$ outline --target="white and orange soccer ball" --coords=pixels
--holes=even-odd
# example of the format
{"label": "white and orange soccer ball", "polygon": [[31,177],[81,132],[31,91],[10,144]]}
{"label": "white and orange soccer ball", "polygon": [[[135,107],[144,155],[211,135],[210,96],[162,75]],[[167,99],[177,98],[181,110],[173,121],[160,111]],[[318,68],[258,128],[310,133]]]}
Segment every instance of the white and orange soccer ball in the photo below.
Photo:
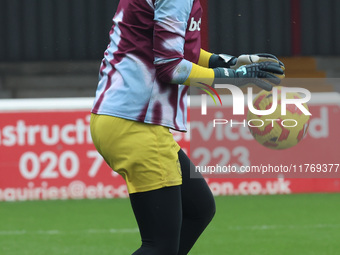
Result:
{"label": "white and orange soccer ball", "polygon": [[[293,104],[288,104],[286,107],[286,115],[281,115],[281,91],[282,87],[276,87],[278,94],[277,102],[278,102],[276,110],[272,114],[266,115],[256,115],[250,111],[248,111],[247,118],[249,124],[248,126],[252,134],[256,141],[268,148],[275,149],[286,149],[294,146],[300,142],[307,132],[309,124],[310,116],[303,114],[301,110]],[[273,103],[273,96],[272,91],[268,91],[262,90],[253,100],[253,105],[256,110],[266,110],[270,109]],[[286,93],[286,99],[297,99],[301,98],[300,93]],[[308,111],[308,106],[304,104],[303,105]]]}

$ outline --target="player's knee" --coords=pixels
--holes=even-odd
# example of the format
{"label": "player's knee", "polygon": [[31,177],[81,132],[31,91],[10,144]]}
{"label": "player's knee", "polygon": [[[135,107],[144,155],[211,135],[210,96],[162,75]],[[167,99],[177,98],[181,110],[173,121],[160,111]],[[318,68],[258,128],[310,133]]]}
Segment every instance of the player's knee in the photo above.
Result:
{"label": "player's knee", "polygon": [[207,200],[202,206],[200,209],[201,218],[206,222],[208,223],[209,222],[212,220],[216,212],[216,207],[215,202],[213,198],[212,196],[212,198]]}
{"label": "player's knee", "polygon": [[216,205],[214,199],[212,199],[209,204],[208,207],[207,212],[208,210],[207,214],[207,218],[209,219],[210,222],[215,215],[216,213]]}

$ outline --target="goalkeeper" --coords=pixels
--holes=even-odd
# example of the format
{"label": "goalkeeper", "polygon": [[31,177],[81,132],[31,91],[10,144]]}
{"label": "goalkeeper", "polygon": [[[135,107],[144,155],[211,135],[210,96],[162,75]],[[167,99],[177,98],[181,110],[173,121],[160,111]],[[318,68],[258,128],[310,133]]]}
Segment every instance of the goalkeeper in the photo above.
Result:
{"label": "goalkeeper", "polygon": [[216,78],[228,78],[237,86],[247,85],[248,78],[252,78],[255,84],[270,91],[272,85],[278,84],[283,75],[283,64],[276,57],[266,54],[243,55],[237,58],[232,56],[211,54],[201,49],[200,27],[202,10],[199,0],[125,0],[120,2],[113,20],[113,26],[110,32],[110,43],[104,54],[99,74],[99,81],[91,117],[91,134],[96,148],[113,170],[119,173],[126,181],[132,207],[140,231],[142,246],[133,255],[180,255],[187,254],[213,217],[215,212],[215,201],[209,188],[203,177],[191,179],[190,174],[191,161],[174,140],[169,129],[185,132],[187,119],[187,89],[193,79],[207,79],[210,86]]}

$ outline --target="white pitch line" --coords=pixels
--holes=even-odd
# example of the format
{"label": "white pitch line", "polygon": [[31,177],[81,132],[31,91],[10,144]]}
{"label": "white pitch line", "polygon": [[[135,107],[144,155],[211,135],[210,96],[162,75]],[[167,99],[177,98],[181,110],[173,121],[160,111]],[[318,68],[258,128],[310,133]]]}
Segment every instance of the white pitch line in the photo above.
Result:
{"label": "white pitch line", "polygon": [[263,230],[282,229],[314,229],[331,228],[335,229],[340,228],[340,224],[316,224],[314,225],[265,225],[245,226],[231,226],[227,228],[230,230]]}
{"label": "white pitch line", "polygon": [[[10,230],[8,231],[0,230],[0,236],[21,235],[53,235],[76,234],[126,234],[137,233],[139,232],[138,228],[128,228],[124,229],[93,229],[74,231],[49,230],[39,230],[35,231],[21,230]],[[340,224],[317,224],[313,225],[265,225],[243,226],[232,226],[228,227],[228,230],[232,230],[241,231],[246,230],[263,231],[277,229],[325,229],[329,228],[336,229],[340,228]]]}
{"label": "white pitch line", "polygon": [[114,234],[119,233],[117,234],[124,233],[135,233],[139,232],[138,228],[134,228],[132,229],[90,229],[86,231],[87,233],[92,234],[112,233]]}
{"label": "white pitch line", "polygon": [[50,230],[39,230],[35,231],[21,230],[10,230],[8,231],[0,230],[0,236],[19,235],[53,235],[74,234],[116,234],[133,233],[137,233],[140,231],[136,228],[132,228],[134,229],[91,229],[87,230],[71,231]]}

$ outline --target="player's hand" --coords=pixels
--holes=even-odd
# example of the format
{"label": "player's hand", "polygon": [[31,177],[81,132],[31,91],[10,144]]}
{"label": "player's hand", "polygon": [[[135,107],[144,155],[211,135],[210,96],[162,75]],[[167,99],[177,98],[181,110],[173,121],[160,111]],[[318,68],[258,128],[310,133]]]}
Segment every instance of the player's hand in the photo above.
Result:
{"label": "player's hand", "polygon": [[[210,63],[210,68],[222,67],[226,68],[230,68],[236,70],[242,66],[244,65],[248,65],[256,63],[269,62],[271,62],[278,63],[283,71],[285,70],[285,67],[283,63],[275,56],[271,54],[265,53],[259,53],[257,54],[248,54],[240,55],[239,57],[235,57],[230,55],[222,54],[216,55],[216,54],[212,56],[209,65]],[[284,74],[280,76],[281,79],[284,78]]]}
{"label": "player's hand", "polygon": [[271,54],[265,53],[260,53],[256,54],[247,54],[241,55],[232,62],[235,62],[231,64],[230,67],[231,68],[235,70],[244,65],[247,65],[255,63],[270,62],[278,63],[282,69],[283,70],[285,70],[285,67],[283,63],[275,56]]}
{"label": "player's hand", "polygon": [[224,68],[215,68],[214,70],[215,74],[215,78],[229,78],[231,83],[239,87],[251,84],[254,84],[263,89],[268,91],[272,90],[273,85],[277,85],[280,84],[281,80],[278,76],[283,76],[284,72],[279,63],[267,61],[267,62],[256,63],[242,66],[236,70]]}

